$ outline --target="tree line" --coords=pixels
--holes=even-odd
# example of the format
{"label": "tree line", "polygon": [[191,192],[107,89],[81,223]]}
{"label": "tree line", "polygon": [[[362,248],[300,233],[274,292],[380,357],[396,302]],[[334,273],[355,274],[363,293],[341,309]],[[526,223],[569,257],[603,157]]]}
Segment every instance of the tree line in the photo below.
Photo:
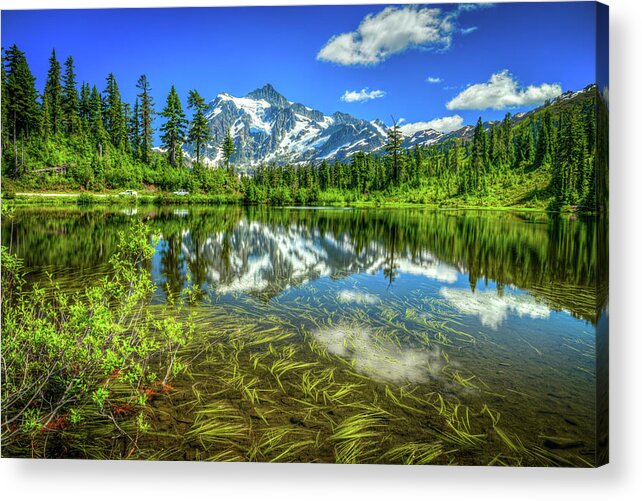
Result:
{"label": "tree line", "polygon": [[[480,117],[471,135],[450,138],[433,145],[407,147],[400,127],[395,123],[389,128],[386,146],[377,152],[358,152],[346,159],[325,160],[293,165],[268,164],[255,166],[250,176],[239,178],[231,164],[237,146],[229,130],[220,147],[225,164],[215,168],[205,161],[204,151],[212,139],[205,99],[195,90],[190,90],[187,99],[188,119],[176,89],[172,85],[162,110],[157,113],[148,77],[142,74],[136,83],[137,93],[133,106],[123,100],[115,76],[108,73],[103,90],[83,81],[79,87],[73,59],[70,55],[61,66],[53,50],[42,95],[38,93],[25,54],[15,45],[4,51],[2,65],[2,119],[3,173],[41,185],[42,177],[28,176],[36,169],[62,165],[70,166],[70,175],[76,185],[93,190],[148,184],[167,190],[181,189],[215,194],[236,193],[248,203],[299,204],[376,199],[431,203],[459,200],[471,205],[506,204],[507,194],[515,194],[516,203],[537,203],[539,197],[555,208],[574,206],[589,208],[604,205],[607,170],[603,155],[598,150],[608,144],[605,106],[595,86],[586,89],[581,98],[560,100],[521,117],[508,114],[499,122],[484,123]],[[158,129],[163,150],[153,149],[153,136]],[[183,146],[191,143],[195,158],[186,159]]]}
{"label": "tree line", "polygon": [[[213,177],[206,169],[192,169],[188,173],[183,168],[187,166],[183,148],[185,144],[193,144],[196,160],[193,165],[200,165],[204,150],[212,135],[206,116],[207,103],[197,90],[189,90],[186,107],[193,112],[189,121],[173,84],[161,111],[156,110],[148,77],[143,73],[136,83],[137,93],[133,105],[124,101],[114,74],[108,73],[103,90],[86,82],[78,83],[73,56],[68,56],[62,65],[53,49],[43,92],[39,93],[25,54],[15,44],[2,52],[2,121],[3,173],[16,177],[27,175],[40,167],[58,166],[67,162],[78,184],[91,189],[125,186],[129,183],[146,182],[170,189],[190,187],[201,189],[231,188],[233,176],[225,172]],[[236,149],[229,131],[221,149],[227,168]],[[162,152],[153,150],[153,136],[159,130]],[[159,125],[155,124],[158,116],[163,122]]]}
{"label": "tree line", "polygon": [[452,198],[466,199],[481,205],[506,190],[518,191],[520,185],[533,184],[530,196],[537,192],[555,208],[574,206],[591,209],[596,205],[596,186],[605,182],[606,169],[596,169],[596,151],[598,138],[609,134],[606,126],[596,131],[596,113],[604,106],[595,88],[588,87],[583,98],[571,102],[548,105],[526,117],[514,117],[508,112],[500,122],[485,123],[479,118],[470,137],[454,137],[430,146],[405,147],[400,127],[396,123],[390,128],[384,154],[357,152],[346,160],[323,161],[306,165],[270,165],[257,167],[254,176],[246,181],[245,196],[250,201],[278,204],[311,202],[321,198],[331,202],[332,194],[352,195],[352,200],[381,196],[410,201],[437,202]]}

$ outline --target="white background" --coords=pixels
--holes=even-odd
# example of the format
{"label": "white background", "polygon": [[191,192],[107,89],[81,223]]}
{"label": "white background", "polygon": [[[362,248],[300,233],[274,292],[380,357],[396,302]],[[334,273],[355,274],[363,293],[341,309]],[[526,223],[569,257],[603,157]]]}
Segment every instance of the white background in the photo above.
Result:
{"label": "white background", "polygon": [[[403,500],[407,499],[472,500],[581,500],[642,499],[642,418],[639,361],[642,354],[642,331],[635,315],[642,314],[640,261],[636,260],[642,253],[640,204],[642,200],[642,118],[640,106],[642,91],[642,2],[635,0],[610,0],[611,63],[610,94],[611,129],[610,194],[610,249],[611,263],[610,328],[611,464],[597,470],[440,467],[232,464],[129,462],[0,460],[0,499],[125,500],[129,499],[180,500],[202,497],[212,499],[298,499]],[[88,0],[64,1],[0,0],[1,9],[63,7],[68,8],[109,7],[182,6],[178,0],[92,1]],[[191,1],[184,5],[264,5],[317,3],[309,0],[289,1]],[[326,3],[383,3],[376,0],[364,2],[327,1]]]}

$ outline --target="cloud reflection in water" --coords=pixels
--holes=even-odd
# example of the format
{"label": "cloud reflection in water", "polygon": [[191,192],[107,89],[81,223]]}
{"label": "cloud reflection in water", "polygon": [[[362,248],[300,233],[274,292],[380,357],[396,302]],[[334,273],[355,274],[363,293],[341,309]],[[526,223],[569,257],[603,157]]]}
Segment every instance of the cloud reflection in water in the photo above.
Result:
{"label": "cloud reflection in water", "polygon": [[527,316],[536,319],[547,319],[551,313],[549,308],[529,295],[523,294],[505,294],[501,296],[495,291],[479,291],[475,292],[465,289],[442,287],[439,293],[455,308],[463,314],[478,316],[482,325],[496,329],[505,321],[510,313],[523,317]]}
{"label": "cloud reflection in water", "polygon": [[366,375],[377,381],[385,381],[400,384],[409,382],[418,383],[424,383],[437,378],[444,367],[444,360],[439,349],[421,349],[399,346],[375,331],[366,326],[360,326],[338,325],[318,330],[313,333],[316,340],[327,349],[329,353],[350,360],[353,364],[356,371]]}

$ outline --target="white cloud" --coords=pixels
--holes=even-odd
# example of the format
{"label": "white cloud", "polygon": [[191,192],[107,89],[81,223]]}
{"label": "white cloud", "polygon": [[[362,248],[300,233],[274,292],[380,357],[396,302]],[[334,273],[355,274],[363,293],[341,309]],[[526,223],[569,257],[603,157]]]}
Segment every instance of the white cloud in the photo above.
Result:
{"label": "white cloud", "polygon": [[470,85],[446,104],[447,109],[453,110],[458,109],[473,109],[477,110],[490,109],[497,110],[521,106],[531,106],[541,104],[547,100],[557,97],[562,93],[561,85],[544,83],[538,86],[519,87],[517,82],[507,69],[492,75],[487,82]]}
{"label": "white cloud", "polygon": [[404,135],[410,136],[417,132],[422,130],[433,129],[439,132],[446,133],[460,129],[463,125],[463,118],[459,115],[454,115],[435,119],[425,122],[408,123],[400,127]]}
{"label": "white cloud", "polygon": [[429,76],[429,77],[426,78],[426,82],[433,84],[441,83],[444,80],[440,79],[442,78]]}
{"label": "white cloud", "polygon": [[454,25],[454,19],[459,12],[444,14],[440,8],[421,8],[414,5],[404,7],[388,7],[376,15],[368,14],[355,31],[333,36],[319,52],[317,59],[344,65],[375,65],[395,54],[414,47],[431,48],[446,48],[450,46]]}
{"label": "white cloud", "polygon": [[375,90],[369,91],[366,87],[360,91],[345,91],[341,98],[342,101],[350,103],[355,102],[363,102],[379,98],[384,97],[386,93],[381,90]]}

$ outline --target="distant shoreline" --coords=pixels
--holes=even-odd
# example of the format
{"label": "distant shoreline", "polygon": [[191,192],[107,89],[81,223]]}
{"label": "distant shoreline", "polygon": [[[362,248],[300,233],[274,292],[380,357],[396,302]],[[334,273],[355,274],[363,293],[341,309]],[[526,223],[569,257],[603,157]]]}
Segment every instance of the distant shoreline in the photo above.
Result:
{"label": "distant shoreline", "polygon": [[[291,205],[247,204],[240,195],[210,195],[198,194],[183,196],[160,192],[144,193],[136,197],[121,195],[113,193],[67,192],[17,192],[10,198],[2,197],[2,203],[13,206],[59,205],[77,204],[81,206],[86,205],[99,205],[103,206],[120,205],[128,206],[135,205],[220,205],[259,206],[287,209],[301,209],[312,208],[316,209],[347,208],[361,209],[372,208],[422,208],[446,211],[451,210],[473,210],[496,211],[535,212],[554,214],[571,214],[596,215],[596,213],[583,211],[577,207],[562,211],[556,211],[543,207],[470,205],[423,203],[388,201],[358,201],[339,203],[308,204],[304,206]],[[87,198],[83,201],[79,200],[82,196]]]}

